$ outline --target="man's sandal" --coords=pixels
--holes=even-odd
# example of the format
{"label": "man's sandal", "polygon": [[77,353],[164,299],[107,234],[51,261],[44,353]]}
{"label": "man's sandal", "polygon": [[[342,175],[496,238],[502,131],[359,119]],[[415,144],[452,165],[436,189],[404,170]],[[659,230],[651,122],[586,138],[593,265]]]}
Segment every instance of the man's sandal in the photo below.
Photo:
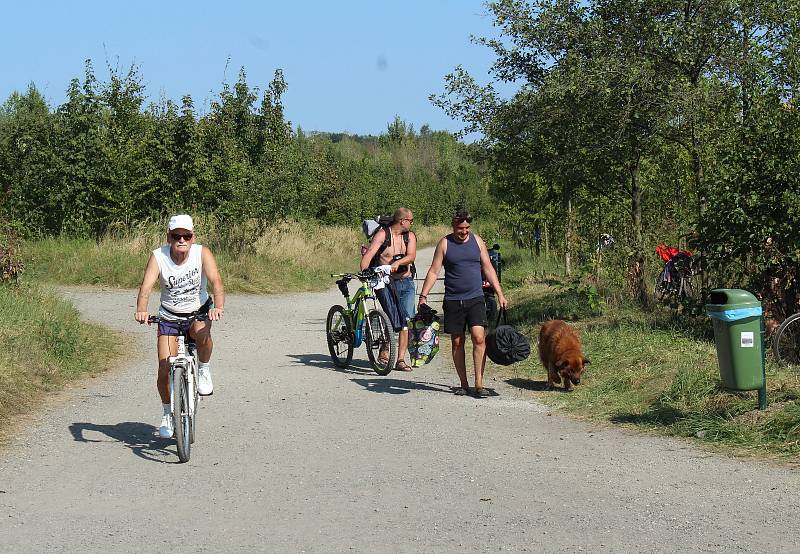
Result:
{"label": "man's sandal", "polygon": [[397,371],[411,372],[414,369],[411,367],[402,360],[398,361],[395,367],[396,372]]}

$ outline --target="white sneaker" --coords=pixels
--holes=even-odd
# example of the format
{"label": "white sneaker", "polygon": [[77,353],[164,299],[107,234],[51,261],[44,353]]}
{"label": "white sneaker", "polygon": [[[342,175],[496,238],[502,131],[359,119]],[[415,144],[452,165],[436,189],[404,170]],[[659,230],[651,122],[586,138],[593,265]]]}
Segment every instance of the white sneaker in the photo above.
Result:
{"label": "white sneaker", "polygon": [[198,380],[197,387],[199,395],[205,396],[213,394],[213,386],[210,369],[209,367],[202,367],[198,369]]}
{"label": "white sneaker", "polygon": [[170,414],[164,414],[162,417],[161,424],[159,428],[159,433],[160,437],[165,438],[172,438],[174,434],[172,415]]}

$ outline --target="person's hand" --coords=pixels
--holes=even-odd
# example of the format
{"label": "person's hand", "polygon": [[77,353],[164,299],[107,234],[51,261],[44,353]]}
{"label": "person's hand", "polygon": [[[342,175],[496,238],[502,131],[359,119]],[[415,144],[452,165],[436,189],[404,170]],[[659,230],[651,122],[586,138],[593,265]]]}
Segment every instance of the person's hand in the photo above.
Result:
{"label": "person's hand", "polygon": [[499,293],[498,298],[498,303],[501,308],[506,309],[508,308],[508,301],[504,295]]}
{"label": "person's hand", "polygon": [[418,307],[422,305],[427,303],[427,295],[420,295],[418,303]]}
{"label": "person's hand", "polygon": [[209,319],[212,321],[216,321],[220,320],[223,316],[224,312],[224,309],[220,308],[211,308],[208,313]]}
{"label": "person's hand", "polygon": [[134,319],[141,324],[148,323],[148,325],[150,324],[148,321],[148,317],[149,315],[147,311],[137,311],[134,315]]}
{"label": "person's hand", "polygon": [[401,264],[397,263],[399,262],[395,262],[391,264],[391,272],[396,274]]}

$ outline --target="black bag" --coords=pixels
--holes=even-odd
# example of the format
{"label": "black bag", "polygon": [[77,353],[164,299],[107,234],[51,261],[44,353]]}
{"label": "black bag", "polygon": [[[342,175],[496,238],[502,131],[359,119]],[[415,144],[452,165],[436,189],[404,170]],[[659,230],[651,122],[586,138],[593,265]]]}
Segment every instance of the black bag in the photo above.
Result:
{"label": "black bag", "polygon": [[[514,329],[513,327],[507,324],[505,309],[501,309],[497,319],[497,325],[494,330],[490,331],[486,338],[486,351],[489,358],[495,363],[501,365],[510,365],[516,362],[526,359],[530,354],[530,343],[528,338]],[[503,324],[499,325],[502,317]]]}

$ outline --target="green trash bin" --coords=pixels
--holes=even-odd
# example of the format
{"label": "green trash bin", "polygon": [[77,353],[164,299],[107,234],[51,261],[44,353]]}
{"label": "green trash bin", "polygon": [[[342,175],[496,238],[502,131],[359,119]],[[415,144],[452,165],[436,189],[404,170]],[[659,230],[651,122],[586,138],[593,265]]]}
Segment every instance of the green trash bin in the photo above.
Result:
{"label": "green trash bin", "polygon": [[734,390],[748,390],[765,389],[765,380],[763,363],[762,308],[760,301],[752,294],[745,290],[737,289],[716,289],[711,291],[708,302],[705,306],[706,314],[712,318],[721,379],[723,387]]}

